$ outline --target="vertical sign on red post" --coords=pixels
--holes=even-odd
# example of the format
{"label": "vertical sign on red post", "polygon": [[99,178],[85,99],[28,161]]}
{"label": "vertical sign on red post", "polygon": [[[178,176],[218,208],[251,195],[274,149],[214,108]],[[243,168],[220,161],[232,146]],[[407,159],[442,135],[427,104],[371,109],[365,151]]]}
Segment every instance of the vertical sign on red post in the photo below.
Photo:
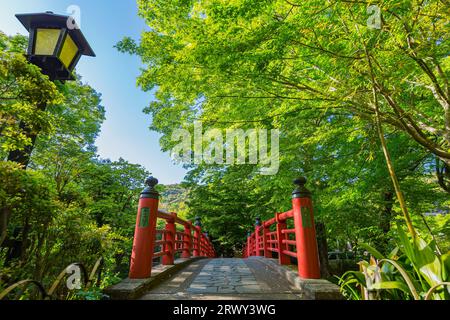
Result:
{"label": "vertical sign on red post", "polygon": [[298,265],[298,272],[300,277],[306,279],[320,279],[320,272],[318,250],[313,212],[311,197],[311,193],[305,186],[306,182],[306,178],[299,178],[294,181],[294,184],[298,186],[293,193],[293,207],[296,241],[296,245]]}
{"label": "vertical sign on red post", "polygon": [[156,225],[158,210],[159,194],[155,189],[155,187],[158,183],[158,179],[150,177],[144,182],[147,186],[141,194],[140,196],[137,216],[135,230],[130,266],[129,277],[131,279],[145,279],[151,276],[152,261],[153,257],[155,238]]}

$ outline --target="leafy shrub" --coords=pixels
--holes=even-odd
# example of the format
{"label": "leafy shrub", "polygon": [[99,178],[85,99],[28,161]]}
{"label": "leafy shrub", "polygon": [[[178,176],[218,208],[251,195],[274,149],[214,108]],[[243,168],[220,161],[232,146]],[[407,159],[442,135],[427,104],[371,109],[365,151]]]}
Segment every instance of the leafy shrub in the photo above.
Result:
{"label": "leafy shrub", "polygon": [[387,300],[450,300],[450,252],[441,255],[433,240],[430,244],[418,236],[414,239],[410,238],[399,225],[397,231],[397,247],[386,257],[369,245],[360,245],[372,254],[370,261],[363,261],[359,263],[360,271],[349,271],[342,276],[339,282],[342,292],[347,299],[360,300],[374,300],[378,299]]}

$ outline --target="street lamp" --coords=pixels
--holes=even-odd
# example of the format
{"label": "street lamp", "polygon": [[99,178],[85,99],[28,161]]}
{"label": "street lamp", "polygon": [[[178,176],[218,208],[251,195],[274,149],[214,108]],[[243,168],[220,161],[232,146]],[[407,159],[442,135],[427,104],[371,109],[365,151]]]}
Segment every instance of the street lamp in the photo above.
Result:
{"label": "street lamp", "polygon": [[[22,14],[15,15],[29,33],[29,43],[27,57],[29,62],[41,68],[43,74],[47,75],[51,81],[61,81],[74,80],[73,71],[79,60],[83,55],[95,57],[95,54],[81,31],[72,17],[55,14],[49,11],[44,13]],[[21,123],[20,128],[33,143],[22,150],[16,150],[9,153],[8,160],[19,163],[26,168],[29,163],[31,154],[37,137],[37,133],[29,128],[27,124]],[[45,104],[36,106],[40,110],[45,110],[47,106]]]}
{"label": "street lamp", "polygon": [[29,33],[28,60],[41,68],[43,73],[49,76],[51,81],[60,80],[62,81],[75,79],[72,73],[82,55],[95,57],[95,54],[81,31],[76,24],[68,24],[73,22],[72,17],[61,15],[57,15],[50,11],[45,13],[23,14],[16,15],[17,18],[27,30]]}

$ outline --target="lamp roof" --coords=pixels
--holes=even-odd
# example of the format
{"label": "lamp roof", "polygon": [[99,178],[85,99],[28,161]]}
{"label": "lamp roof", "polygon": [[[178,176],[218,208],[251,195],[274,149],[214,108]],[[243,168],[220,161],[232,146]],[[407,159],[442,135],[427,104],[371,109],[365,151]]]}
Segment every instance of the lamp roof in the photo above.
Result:
{"label": "lamp roof", "polygon": [[[21,14],[16,14],[16,17],[29,32],[31,28],[67,28],[67,22],[70,16],[62,15],[58,15],[51,12],[47,12],[43,13]],[[90,56],[94,57],[96,56],[94,52],[86,39],[80,29],[76,28],[70,29],[68,31],[72,38],[78,46],[82,55]]]}

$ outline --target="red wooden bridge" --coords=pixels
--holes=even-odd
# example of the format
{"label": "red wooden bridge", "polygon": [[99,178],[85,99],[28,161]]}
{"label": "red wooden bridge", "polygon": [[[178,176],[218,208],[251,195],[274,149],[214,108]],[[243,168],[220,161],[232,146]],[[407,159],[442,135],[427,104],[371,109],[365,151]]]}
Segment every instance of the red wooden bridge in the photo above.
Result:
{"label": "red wooden bridge", "polygon": [[[157,179],[151,177],[146,180],[146,187],[141,194],[139,201],[129,273],[129,277],[118,284],[106,289],[105,293],[113,299],[136,299],[155,300],[248,299],[254,300],[271,299],[342,299],[338,287],[325,280],[320,279],[320,269],[311,194],[305,187],[306,179],[300,178],[294,181],[297,187],[292,194],[292,209],[286,212],[278,213],[266,221],[257,218],[253,234],[250,231],[240,257],[226,259],[217,257],[214,246],[207,232],[203,232],[200,217],[196,218],[194,223],[180,218],[176,213],[159,210],[159,194],[155,188],[158,183]],[[23,280],[0,292],[0,300],[6,298],[18,287],[36,286],[42,299],[59,299],[67,295],[66,290],[59,291],[69,268],[78,268],[82,271],[84,288],[89,288],[92,284],[100,282],[101,267],[103,260],[100,258],[89,274],[84,264],[76,263],[63,270],[47,292],[42,283],[32,280]]]}
{"label": "red wooden bridge", "polygon": [[[162,257],[162,265],[174,265],[175,253],[181,253],[181,258],[200,257],[208,257],[212,258],[216,256],[213,246],[208,236],[202,232],[200,221],[198,218],[195,225],[182,219],[178,218],[176,213],[170,213],[164,212],[158,209],[159,199],[159,193],[155,190],[158,180],[150,176],[146,181],[147,186],[141,194],[139,203],[132,254],[130,264],[130,271],[129,275],[130,279],[145,279],[151,276],[153,261],[154,258]],[[165,229],[159,230],[156,227],[158,218],[166,221]],[[177,225],[182,226],[183,232],[177,231]]]}
{"label": "red wooden bridge", "polygon": [[[176,213],[170,213],[159,210],[159,195],[155,188],[158,183],[157,179],[151,177],[146,180],[147,186],[141,194],[137,216],[132,254],[130,264],[129,278],[107,290],[113,299],[245,299],[340,299],[338,287],[321,278],[311,195],[305,186],[306,178],[299,178],[294,181],[297,187],[292,194],[292,209],[286,212],[275,214],[273,218],[266,221],[257,218],[254,232],[248,234],[247,242],[243,247],[242,258],[225,259],[217,257],[214,247],[207,233],[203,233],[199,216],[194,223],[179,218]],[[157,258],[161,259],[161,265],[154,264]]]}

